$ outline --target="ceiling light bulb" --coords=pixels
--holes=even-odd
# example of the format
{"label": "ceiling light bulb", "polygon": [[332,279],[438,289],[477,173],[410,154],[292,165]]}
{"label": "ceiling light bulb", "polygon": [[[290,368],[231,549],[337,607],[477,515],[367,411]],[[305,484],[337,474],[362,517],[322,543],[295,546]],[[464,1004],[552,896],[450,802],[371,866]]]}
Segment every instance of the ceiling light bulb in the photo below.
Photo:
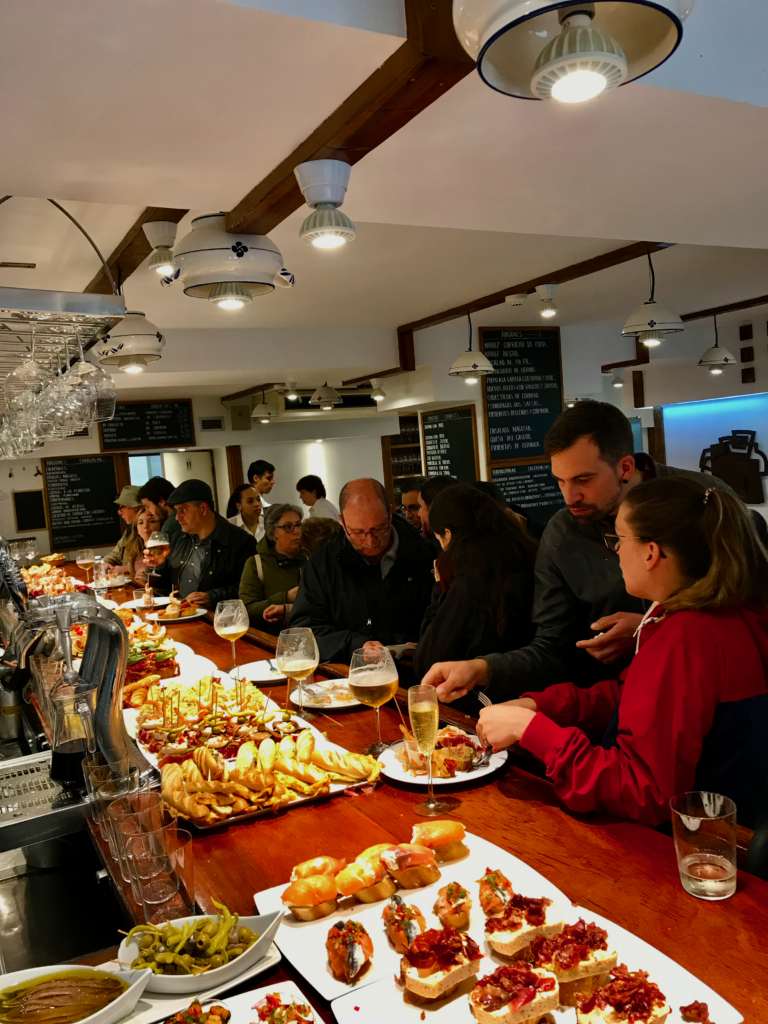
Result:
{"label": "ceiling light bulb", "polygon": [[297,385],[295,381],[288,381],[286,387],[286,399],[293,401],[297,400],[299,396],[297,392]]}
{"label": "ceiling light bulb", "polygon": [[558,310],[554,303],[547,301],[543,302],[540,311],[540,315],[544,318],[550,318],[555,316]]}
{"label": "ceiling light bulb", "polygon": [[584,3],[575,7],[563,7],[558,15],[562,28],[561,33],[547,43],[536,60],[530,86],[533,93],[541,99],[551,98],[569,104],[584,102],[595,97],[605,90],[616,88],[626,80],[628,72],[627,59],[621,47],[611,36],[592,25],[595,12],[594,3]]}
{"label": "ceiling light bulb", "polygon": [[547,284],[537,285],[535,290],[540,302],[540,315],[544,318],[550,318],[556,315],[558,308],[554,300],[557,287],[557,283],[545,283]]}
{"label": "ceiling light bulb", "polygon": [[247,285],[236,282],[224,282],[214,285],[210,292],[209,301],[220,309],[227,310],[238,310],[252,302],[252,295]]}
{"label": "ceiling light bulb", "polygon": [[382,401],[386,398],[386,394],[382,389],[377,387],[372,389],[370,396],[377,403]]}
{"label": "ceiling light bulb", "polygon": [[713,367],[708,371],[713,375],[718,375],[722,374],[723,370],[721,368],[717,367]]}
{"label": "ceiling light bulb", "polygon": [[323,439],[316,439],[316,442],[314,443],[321,444],[323,443]]}
{"label": "ceiling light bulb", "polygon": [[141,356],[135,355],[133,356],[124,356],[120,358],[117,364],[118,369],[131,374],[137,374],[143,372],[146,367],[146,360]]}
{"label": "ceiling light bulb", "polygon": [[333,235],[324,235],[313,238],[311,244],[315,247],[321,249],[331,249],[338,248],[345,244],[347,239],[341,236]]}
{"label": "ceiling light bulb", "polygon": [[563,103],[577,103],[584,102],[595,97],[605,90],[608,83],[604,75],[596,71],[579,69],[556,81],[551,90],[551,97]]}
{"label": "ceiling light bulb", "polygon": [[645,331],[639,333],[637,336],[638,340],[647,347],[655,347],[660,346],[664,333],[660,331]]}
{"label": "ceiling light bulb", "polygon": [[612,386],[615,388],[623,388],[624,384],[624,380],[619,377],[615,377],[612,382]]}
{"label": "ceiling light bulb", "polygon": [[271,422],[270,421],[269,417],[264,417],[259,420],[263,424],[268,424]]}
{"label": "ceiling light bulb", "polygon": [[333,403],[324,400],[320,405],[321,410],[326,411],[331,411],[334,407]]}
{"label": "ceiling light bulb", "polygon": [[173,258],[172,250],[164,245],[154,250],[148,263],[149,269],[154,271],[161,276],[169,276],[173,274],[175,269]]}
{"label": "ceiling light bulb", "polygon": [[463,372],[461,375],[466,384],[470,385],[478,383],[479,378],[477,372],[478,371],[469,371],[467,372]]}
{"label": "ceiling light bulb", "polygon": [[339,247],[352,240],[356,237],[356,228],[353,222],[348,216],[331,204],[326,203],[318,206],[304,221],[300,230],[300,238],[318,248],[326,249]]}

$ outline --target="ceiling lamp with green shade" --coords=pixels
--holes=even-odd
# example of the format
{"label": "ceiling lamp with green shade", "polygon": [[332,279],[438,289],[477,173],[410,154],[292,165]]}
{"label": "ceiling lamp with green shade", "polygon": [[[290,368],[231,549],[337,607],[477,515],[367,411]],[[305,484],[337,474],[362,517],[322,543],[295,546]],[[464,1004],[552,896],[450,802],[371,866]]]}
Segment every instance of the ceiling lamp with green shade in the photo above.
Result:
{"label": "ceiling lamp with green shade", "polygon": [[478,71],[484,82],[496,91],[518,98],[580,103],[639,78],[655,69],[673,54],[682,37],[682,24],[696,0],[604,0],[564,3],[560,0],[453,0],[454,26],[461,45],[477,61]]}

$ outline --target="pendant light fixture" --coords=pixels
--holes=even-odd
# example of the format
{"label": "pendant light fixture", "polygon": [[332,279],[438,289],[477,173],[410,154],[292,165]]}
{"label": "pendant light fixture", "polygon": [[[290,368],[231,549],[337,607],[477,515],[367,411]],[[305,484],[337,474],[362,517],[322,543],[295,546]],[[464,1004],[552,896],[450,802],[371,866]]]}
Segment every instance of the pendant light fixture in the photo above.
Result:
{"label": "pendant light fixture", "polygon": [[122,371],[134,374],[143,372],[148,363],[160,359],[165,345],[165,338],[154,324],[148,320],[143,312],[127,311],[122,320],[95,345],[94,351],[101,366],[113,366]]}
{"label": "pendant light fixture", "polygon": [[270,423],[272,419],[277,418],[276,410],[265,402],[265,393],[262,388],[262,401],[256,405],[251,414],[251,418],[257,420],[262,424],[266,425]]}
{"label": "pendant light fixture", "polygon": [[297,381],[288,381],[286,384],[285,398],[290,401],[294,401],[298,400],[299,396],[297,392]]}
{"label": "pendant light fixture", "polygon": [[335,389],[331,387],[325,381],[324,385],[316,389],[309,401],[309,405],[314,406],[319,406],[322,410],[327,411],[333,410],[334,406],[343,404],[343,399]]}
{"label": "pendant light fixture", "polygon": [[173,260],[173,254],[172,250],[176,239],[178,224],[168,221],[155,221],[143,224],[143,229],[146,237],[152,247],[153,251],[148,264],[149,269],[162,276],[171,276],[176,269]]}
{"label": "pendant light fixture", "polygon": [[370,392],[370,396],[374,401],[378,403],[382,401],[386,398],[386,394],[384,390],[378,387],[376,387]]}
{"label": "pendant light fixture", "polygon": [[659,346],[664,335],[681,332],[685,329],[681,318],[665,303],[655,300],[655,273],[650,252],[647,255],[649,268],[650,284],[650,298],[637,308],[628,319],[622,331],[622,337],[635,336],[648,347]]}
{"label": "pendant light fixture", "polygon": [[565,3],[561,0],[453,0],[454,27],[462,47],[477,61],[478,71],[484,82],[496,91],[518,98],[546,100],[551,98],[566,103],[579,103],[646,75],[670,57],[682,39],[682,24],[696,0],[603,0],[596,2]]}
{"label": "pendant light fixture", "polygon": [[540,302],[539,315],[546,319],[554,317],[558,313],[558,308],[554,300],[557,284],[553,283],[549,283],[536,286],[536,292]]}
{"label": "pendant light fixture", "polygon": [[736,365],[737,359],[729,349],[719,346],[719,340],[717,322],[717,315],[715,314],[713,318],[715,335],[715,344],[704,352],[697,365],[702,368],[706,369],[713,375],[721,375],[724,369]]}
{"label": "pendant light fixture", "polygon": [[297,166],[294,171],[298,183],[307,203],[313,211],[304,221],[300,230],[300,238],[309,244],[322,249],[337,248],[356,238],[356,229],[352,220],[339,209],[344,200],[349,181],[351,167],[346,162],[332,159],[322,159],[305,162]]}
{"label": "pendant light fixture", "polygon": [[470,312],[467,313],[468,322],[469,348],[456,358],[449,371],[449,375],[463,378],[466,384],[477,384],[480,378],[494,372],[494,368],[482,352],[474,352],[472,348],[473,332]]}
{"label": "pendant light fixture", "polygon": [[623,388],[625,382],[624,379],[624,368],[619,368],[613,370],[613,378],[611,383],[614,388]]}

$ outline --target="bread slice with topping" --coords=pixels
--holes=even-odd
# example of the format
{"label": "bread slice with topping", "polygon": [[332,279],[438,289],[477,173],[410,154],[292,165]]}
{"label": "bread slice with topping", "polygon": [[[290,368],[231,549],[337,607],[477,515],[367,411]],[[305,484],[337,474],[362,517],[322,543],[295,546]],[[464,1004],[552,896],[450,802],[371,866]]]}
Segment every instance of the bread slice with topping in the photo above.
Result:
{"label": "bread slice with topping", "polygon": [[537,1024],[541,1017],[558,1006],[558,981],[552,973],[521,963],[514,963],[497,968],[492,974],[480,979],[472,990],[469,999],[472,1012],[479,1024]]}
{"label": "bread slice with topping", "polygon": [[460,984],[478,973],[482,954],[477,945],[468,935],[458,933],[454,928],[447,927],[443,929],[431,929],[415,937],[402,959],[400,980],[404,986],[406,1000],[417,1005],[433,1003],[450,995]]}
{"label": "bread slice with topping", "polygon": [[645,1024],[665,1024],[670,1011],[666,998],[655,983],[649,981],[648,973],[644,971],[630,972],[623,964],[611,970],[611,982],[584,998],[577,1004],[577,1024],[630,1024],[641,1021]]}
{"label": "bread slice with topping", "polygon": [[617,953],[609,949],[607,932],[593,923],[588,925],[582,918],[574,925],[565,925],[560,933],[550,938],[539,936],[532,940],[526,959],[534,966],[549,971],[557,976],[559,984],[561,1006],[575,1006],[585,997],[608,983],[610,971],[617,965]]}
{"label": "bread slice with topping", "polygon": [[561,932],[564,926],[562,911],[548,898],[532,898],[516,893],[508,901],[503,913],[487,918],[485,928],[486,938],[494,951],[508,957],[519,958],[525,956],[532,940],[538,936],[549,938]]}

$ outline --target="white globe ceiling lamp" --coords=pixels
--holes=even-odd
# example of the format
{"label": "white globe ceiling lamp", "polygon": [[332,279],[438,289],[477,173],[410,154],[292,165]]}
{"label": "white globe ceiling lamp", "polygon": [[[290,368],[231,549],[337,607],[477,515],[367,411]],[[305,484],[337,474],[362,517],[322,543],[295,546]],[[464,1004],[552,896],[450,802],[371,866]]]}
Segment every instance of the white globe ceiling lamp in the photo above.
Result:
{"label": "white globe ceiling lamp", "polygon": [[598,2],[564,3],[560,0],[453,0],[454,26],[461,45],[477,62],[479,75],[488,86],[506,95],[528,99],[553,99],[576,104],[644,76],[669,58],[682,39],[682,24],[696,0],[602,0]]}
{"label": "white globe ceiling lamp", "polygon": [[304,221],[300,230],[300,239],[319,248],[337,248],[356,238],[356,229],[352,220],[339,209],[344,200],[350,177],[350,165],[342,161],[330,159],[306,161],[295,168],[295,176],[307,203],[313,211]]}
{"label": "white globe ceiling lamp", "polygon": [[143,312],[127,311],[122,320],[106,335],[97,344],[93,350],[101,366],[112,366],[129,373],[142,372],[148,363],[160,359],[165,345],[165,338],[154,324],[148,320]]}
{"label": "white globe ceiling lamp", "polygon": [[177,224],[169,221],[156,221],[143,224],[143,229],[146,237],[152,247],[153,251],[148,264],[149,268],[162,276],[171,276],[176,269],[173,260],[173,254],[172,250],[175,243],[177,232]]}
{"label": "white globe ceiling lamp", "polygon": [[737,362],[736,358],[730,350],[725,347],[720,347],[718,334],[717,319],[716,314],[714,317],[715,344],[704,352],[697,365],[702,368],[706,369],[713,375],[721,375],[724,369],[734,366]]}
{"label": "white globe ceiling lamp", "polygon": [[546,319],[554,317],[558,313],[558,308],[554,300],[557,286],[554,282],[536,286],[536,292],[540,302],[539,314]]}
{"label": "white globe ceiling lamp", "polygon": [[316,389],[309,401],[309,405],[314,406],[319,406],[323,411],[331,411],[335,406],[343,404],[343,399],[335,389],[331,387],[325,381],[324,385]]}
{"label": "white globe ceiling lamp", "polygon": [[647,255],[649,267],[650,285],[650,298],[637,308],[628,319],[622,331],[622,337],[633,336],[648,347],[655,347],[659,345],[666,334],[683,332],[684,328],[681,318],[666,304],[655,299],[655,273],[650,252]]}
{"label": "white globe ceiling lamp", "polygon": [[483,353],[472,350],[472,337],[473,333],[471,320],[471,316],[468,311],[469,347],[455,359],[449,371],[449,375],[462,378],[468,385],[479,383],[480,378],[495,372],[493,366]]}
{"label": "white globe ceiling lamp", "polygon": [[294,276],[284,267],[281,252],[268,236],[244,234],[229,234],[226,229],[226,214],[218,213],[194,218],[190,232],[179,242],[174,251],[175,277],[181,281],[185,294],[191,297],[206,299],[225,311],[241,309],[256,297],[272,293],[276,287],[291,288],[295,282]]}

